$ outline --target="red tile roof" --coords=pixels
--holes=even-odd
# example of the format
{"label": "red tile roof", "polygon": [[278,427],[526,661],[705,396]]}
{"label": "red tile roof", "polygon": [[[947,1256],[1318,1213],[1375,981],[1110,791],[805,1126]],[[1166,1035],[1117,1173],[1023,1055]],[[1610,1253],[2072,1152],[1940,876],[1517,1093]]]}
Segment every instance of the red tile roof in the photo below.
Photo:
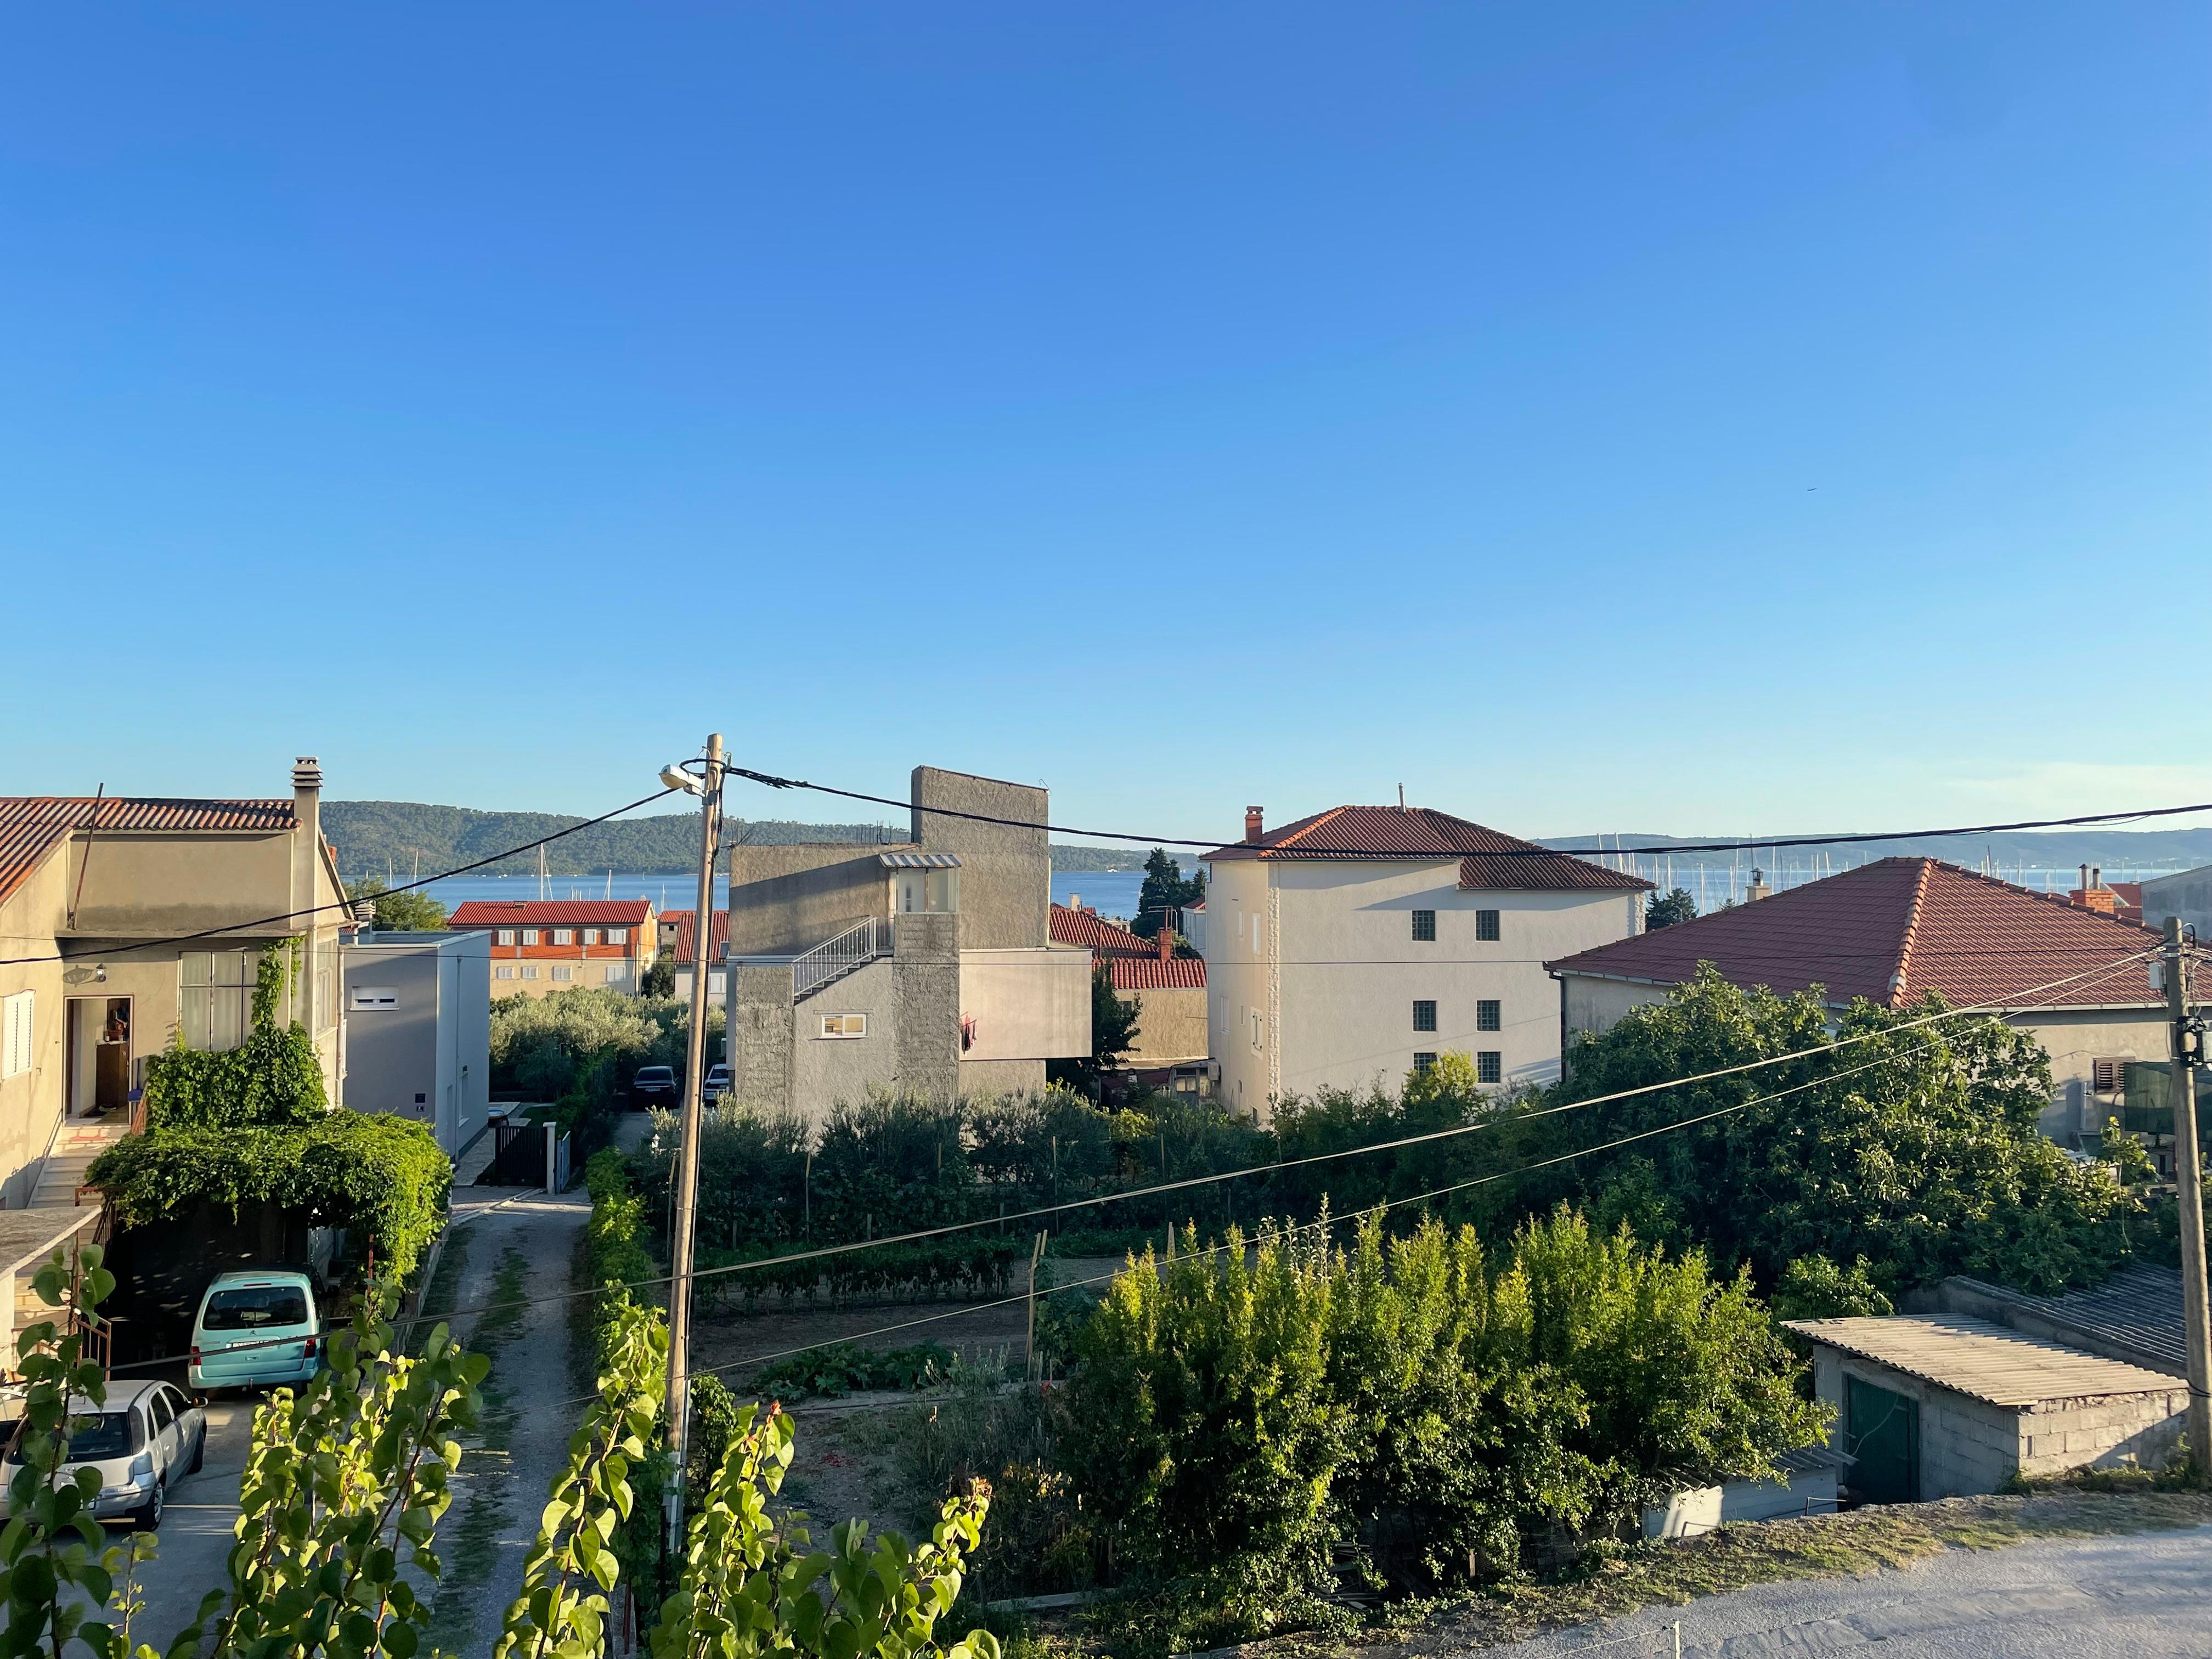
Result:
{"label": "red tile roof", "polygon": [[1088,910],[1077,909],[1054,902],[1048,908],[1048,936],[1053,943],[1088,947],[1097,952],[1156,955],[1157,948],[1152,942],[1107,922]]}
{"label": "red tile roof", "polygon": [[1133,957],[1115,954],[1102,958],[1109,963],[1114,989],[1117,992],[1136,992],[1176,988],[1205,988],[1207,983],[1206,960],[1196,957],[1174,957],[1163,961],[1156,956]]}
{"label": "red tile roof", "polygon": [[103,831],[225,831],[269,834],[291,833],[296,823],[292,799],[216,799],[114,797],[106,798],[0,797],[0,901],[10,896],[52,851],[72,834],[90,828]]}
{"label": "red tile roof", "polygon": [[[674,966],[680,969],[692,967],[696,961],[696,909],[669,909],[659,913],[659,921],[663,927],[672,927],[674,935],[672,949]],[[713,911],[709,928],[709,963],[721,961],[726,952],[729,933],[729,912],[725,908]]]}
{"label": "red tile roof", "polygon": [[653,913],[651,901],[641,899],[584,901],[468,901],[458,907],[448,919],[447,927],[464,930],[525,927],[642,926]]}
{"label": "red tile roof", "polygon": [[1788,993],[1820,984],[1834,1004],[1857,999],[1901,1008],[1935,990],[1956,1006],[2017,1001],[2021,1007],[2150,1004],[2162,1000],[2150,990],[2145,955],[2160,943],[2150,931],[2002,881],[1927,858],[1896,857],[1545,964],[1554,973],[1611,976],[1662,984],[1686,981],[1708,960],[1731,982]]}
{"label": "red tile roof", "polygon": [[1650,882],[1566,854],[1561,854],[1433,809],[1343,805],[1266,833],[1258,842],[1233,842],[1201,855],[1202,862],[1264,860],[1460,859],[1460,887],[1482,890],[1649,890]]}

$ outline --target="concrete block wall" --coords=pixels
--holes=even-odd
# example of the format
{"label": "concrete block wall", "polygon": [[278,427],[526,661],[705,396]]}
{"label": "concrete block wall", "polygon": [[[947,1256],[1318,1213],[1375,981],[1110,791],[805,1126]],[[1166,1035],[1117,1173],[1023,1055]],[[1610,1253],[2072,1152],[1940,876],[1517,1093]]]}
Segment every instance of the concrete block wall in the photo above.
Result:
{"label": "concrete block wall", "polygon": [[740,965],[730,975],[726,1050],[731,1077],[731,1091],[735,1101],[774,1110],[787,1109],[793,1104],[793,978],[788,964]]}
{"label": "concrete block wall", "polygon": [[2040,1402],[2037,1409],[2023,1415],[2021,1468],[2029,1474],[2045,1475],[2087,1466],[2112,1467],[2130,1462],[2148,1468],[2161,1468],[2171,1459],[2185,1425],[2187,1387],[2178,1378],[2172,1389],[2143,1394],[2094,1396]]}

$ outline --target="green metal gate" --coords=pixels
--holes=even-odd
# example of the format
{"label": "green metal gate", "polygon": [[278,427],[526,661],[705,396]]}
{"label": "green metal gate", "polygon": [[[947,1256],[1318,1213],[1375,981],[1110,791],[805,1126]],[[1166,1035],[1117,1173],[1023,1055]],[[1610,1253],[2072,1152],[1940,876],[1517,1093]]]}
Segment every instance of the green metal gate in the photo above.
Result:
{"label": "green metal gate", "polygon": [[1920,1501],[1918,1402],[1845,1374],[1846,1449],[1857,1460],[1848,1478],[1849,1484],[1864,1502],[1884,1504]]}

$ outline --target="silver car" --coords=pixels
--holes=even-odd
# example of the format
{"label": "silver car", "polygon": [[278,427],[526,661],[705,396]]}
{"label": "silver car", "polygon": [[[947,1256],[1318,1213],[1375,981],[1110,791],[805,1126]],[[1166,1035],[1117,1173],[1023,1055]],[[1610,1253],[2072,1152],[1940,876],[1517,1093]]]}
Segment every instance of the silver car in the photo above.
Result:
{"label": "silver car", "polygon": [[[167,1382],[139,1381],[111,1382],[104,1407],[80,1396],[71,1400],[70,1457],[63,1473],[87,1466],[97,1469],[102,1484],[92,1513],[102,1520],[122,1516],[149,1530],[159,1525],[170,1485],[200,1469],[204,1455],[208,1419],[204,1410]],[[5,1489],[21,1467],[17,1450],[25,1426],[20,1423],[11,1426],[4,1463],[0,1463],[0,1514],[6,1509]]]}

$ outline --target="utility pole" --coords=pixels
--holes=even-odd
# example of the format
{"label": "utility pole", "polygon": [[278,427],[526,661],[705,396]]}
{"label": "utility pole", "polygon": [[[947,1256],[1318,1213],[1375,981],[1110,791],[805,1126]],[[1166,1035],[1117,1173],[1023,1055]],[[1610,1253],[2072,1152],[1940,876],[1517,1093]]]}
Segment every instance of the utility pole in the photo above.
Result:
{"label": "utility pole", "polygon": [[723,739],[717,732],[708,739],[705,771],[697,786],[702,802],[701,849],[695,929],[695,957],[674,1203],[668,1324],[668,1373],[665,1410],[672,1461],[671,1482],[665,1498],[667,1552],[672,1559],[682,1549],[682,1502],[688,1449],[688,1350],[694,1261],[700,1138],[702,1131],[708,976],[706,945],[709,937],[723,777]]}
{"label": "utility pole", "polygon": [[2190,1402],[2187,1431],[2195,1480],[2200,1487],[2212,1485],[2212,1309],[2208,1309],[2202,1170],[2196,1110],[2194,1069],[2203,1056],[2203,1024],[2192,1016],[2186,981],[2188,957],[2179,918],[2169,916],[2165,922],[2164,980],[2171,1024],[2172,1090],[2179,1207],[2181,1267]]}

